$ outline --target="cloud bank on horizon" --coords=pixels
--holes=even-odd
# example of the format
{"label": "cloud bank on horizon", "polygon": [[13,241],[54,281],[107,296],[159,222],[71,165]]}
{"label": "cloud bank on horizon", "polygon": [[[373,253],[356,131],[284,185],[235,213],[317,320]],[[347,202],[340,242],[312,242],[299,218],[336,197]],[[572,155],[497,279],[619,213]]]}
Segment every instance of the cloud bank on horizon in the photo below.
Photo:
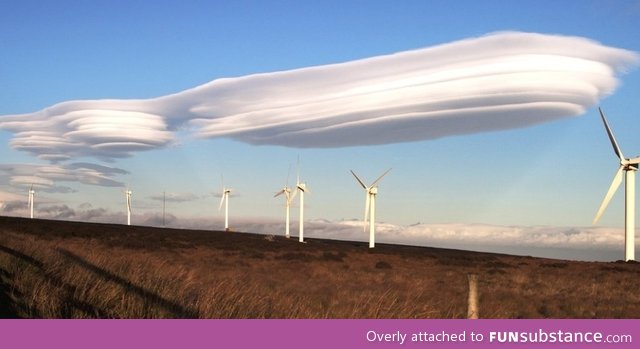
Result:
{"label": "cloud bank on horizon", "polygon": [[[622,228],[592,227],[526,226],[506,226],[487,224],[474,224],[452,223],[401,225],[386,223],[378,223],[377,239],[379,243],[388,243],[514,254],[523,254],[549,258],[610,261],[622,258],[620,247],[624,245],[624,233]],[[85,203],[76,208],[54,203],[41,203],[38,209],[38,218],[59,219],[105,223],[121,223],[126,221],[126,213],[122,211],[112,211],[102,208],[97,208]],[[312,220],[305,223],[305,233],[310,238],[315,238],[354,241],[362,241],[364,247],[368,239],[368,232],[362,232],[363,221],[342,221]],[[223,218],[180,218],[168,213],[164,218],[162,213],[148,211],[141,213],[135,213],[132,219],[137,224],[186,229],[220,229],[223,225]],[[234,230],[270,235],[283,235],[285,223],[280,220],[257,218],[243,218],[234,223]],[[11,216],[24,215],[28,212],[26,197],[16,197],[12,200],[7,200],[0,208],[0,213]]]}
{"label": "cloud bank on horizon", "polygon": [[146,100],[87,100],[63,102],[33,113],[0,116],[0,128],[15,133],[10,146],[54,163],[89,156],[105,160],[129,156],[138,151],[163,148],[176,141],[178,130],[188,130],[200,138],[225,137],[256,145],[278,145],[292,147],[337,147],[381,144],[425,140],[448,136],[523,127],[581,114],[617,89],[619,75],[639,63],[639,55],[632,51],[604,46],[587,38],[519,32],[502,32],[426,48],[342,63],[231,78],[221,78],[200,86],[174,94]]}

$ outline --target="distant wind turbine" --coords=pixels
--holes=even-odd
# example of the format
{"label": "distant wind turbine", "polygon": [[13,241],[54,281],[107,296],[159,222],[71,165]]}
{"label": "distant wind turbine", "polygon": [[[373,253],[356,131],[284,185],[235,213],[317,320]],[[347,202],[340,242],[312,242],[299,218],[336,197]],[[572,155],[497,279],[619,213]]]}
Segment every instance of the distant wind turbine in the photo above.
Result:
{"label": "distant wind turbine", "polygon": [[124,191],[126,197],[127,213],[127,225],[131,225],[131,203],[132,191],[128,189]]}
{"label": "distant wind turbine", "polygon": [[299,194],[299,203],[300,207],[299,216],[299,242],[304,242],[304,196],[305,192],[310,192],[305,183],[300,181],[299,170],[299,158],[298,161],[298,173],[296,183],[296,189]]}
{"label": "distant wind turbine", "polygon": [[369,248],[374,248],[375,244],[375,202],[376,196],[378,192],[377,183],[392,169],[390,168],[375,180],[371,185],[367,186],[364,183],[355,173],[352,169],[351,172],[355,178],[365,191],[366,193],[366,200],[364,218],[364,230],[366,231],[368,219],[370,216],[369,229]]}
{"label": "distant wind turbine", "polygon": [[224,203],[225,209],[225,231],[229,231],[228,214],[229,197],[231,192],[231,189],[224,186],[224,180],[222,176],[222,194],[219,208],[219,212]]}
{"label": "distant wind turbine", "polygon": [[285,208],[286,212],[285,217],[285,234],[286,238],[290,238],[290,208],[297,191],[293,191],[289,188],[287,180],[286,185],[278,192],[273,197],[277,197],[284,194],[285,200]]}
{"label": "distant wind turbine", "polygon": [[610,128],[603,111],[599,107],[599,111],[615,153],[620,161],[620,165],[597,213],[592,224],[596,224],[604,212],[613,196],[619,187],[622,181],[623,171],[625,179],[625,261],[635,260],[635,247],[634,243],[635,227],[635,173],[638,169],[638,164],[640,164],[640,157],[630,158],[625,158]]}
{"label": "distant wind turbine", "polygon": [[35,192],[33,189],[33,184],[31,184],[31,186],[28,192],[28,204],[30,211],[30,218],[33,219],[34,217],[34,200]]}

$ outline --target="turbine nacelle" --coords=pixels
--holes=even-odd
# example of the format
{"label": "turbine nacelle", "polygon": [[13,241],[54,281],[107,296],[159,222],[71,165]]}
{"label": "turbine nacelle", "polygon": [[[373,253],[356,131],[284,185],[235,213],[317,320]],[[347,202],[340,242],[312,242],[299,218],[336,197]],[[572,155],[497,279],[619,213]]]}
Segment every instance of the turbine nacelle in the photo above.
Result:
{"label": "turbine nacelle", "polygon": [[277,192],[274,196],[275,197],[277,197],[283,194],[288,197],[291,192],[291,189],[287,187],[284,187],[283,189]]}
{"label": "turbine nacelle", "polygon": [[229,188],[223,188],[221,195],[221,198],[219,206],[219,210],[221,210],[223,206],[226,201],[228,202],[228,199],[232,190]]}
{"label": "turbine nacelle", "polygon": [[274,197],[276,197],[280,196],[284,194],[287,206],[290,206],[297,193],[296,191],[292,191],[289,187],[284,187],[284,188],[275,194]]}
{"label": "turbine nacelle", "polygon": [[125,190],[124,193],[126,197],[128,209],[130,210],[132,191],[130,190]]}
{"label": "turbine nacelle", "polygon": [[640,157],[635,157],[637,158],[629,159],[624,159],[620,161],[620,165],[626,170],[634,170],[634,171],[638,170],[640,162]]}

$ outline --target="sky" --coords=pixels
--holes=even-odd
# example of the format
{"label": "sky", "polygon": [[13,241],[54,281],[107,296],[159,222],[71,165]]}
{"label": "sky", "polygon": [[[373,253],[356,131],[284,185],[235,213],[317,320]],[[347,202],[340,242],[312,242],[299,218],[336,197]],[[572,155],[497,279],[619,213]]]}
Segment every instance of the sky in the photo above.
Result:
{"label": "sky", "polygon": [[[640,141],[635,136],[640,77],[638,66],[640,1],[399,1],[233,1],[94,1],[0,1],[0,198],[2,214],[25,216],[28,186],[35,182],[37,217],[125,223],[125,186],[133,191],[133,224],[161,225],[163,191],[169,226],[221,229],[222,216],[218,209],[222,182],[233,190],[229,208],[232,228],[281,235],[285,201],[272,196],[287,183],[294,185],[298,173],[312,193],[305,197],[305,218],[309,220],[309,236],[364,240],[369,236],[361,230],[366,195],[348,170],[371,182],[390,167],[392,171],[380,182],[377,203],[378,241],[485,250],[559,258],[612,260],[623,258],[623,195],[618,193],[596,227],[590,225],[618,165],[596,108],[601,105],[626,156],[640,155]],[[538,54],[588,55],[590,62],[520,58],[508,55],[523,44]],[[532,103],[523,109],[477,109],[478,113],[454,112],[467,104],[496,105],[506,95]],[[526,78],[551,65],[559,70],[531,83]],[[437,84],[439,77],[460,77],[461,84]],[[558,100],[556,104],[535,104],[537,98]],[[525,66],[525,75],[504,75]]]}

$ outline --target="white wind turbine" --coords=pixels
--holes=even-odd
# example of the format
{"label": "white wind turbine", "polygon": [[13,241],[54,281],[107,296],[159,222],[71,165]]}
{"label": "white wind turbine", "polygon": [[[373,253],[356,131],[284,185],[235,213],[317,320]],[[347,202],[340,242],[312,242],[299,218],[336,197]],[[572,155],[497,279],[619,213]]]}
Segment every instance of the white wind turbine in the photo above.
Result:
{"label": "white wind turbine", "polygon": [[222,176],[222,192],[221,199],[219,207],[219,211],[220,211],[224,203],[225,209],[225,231],[229,231],[228,214],[229,198],[231,191],[231,189],[224,186],[224,181]]}
{"label": "white wind turbine", "polygon": [[299,242],[304,242],[304,196],[305,192],[310,192],[306,185],[306,183],[300,182],[299,173],[299,165],[298,167],[298,174],[296,184],[296,189],[299,194],[299,203],[300,207],[299,216]]}
{"label": "white wind turbine", "polygon": [[128,189],[127,189],[123,192],[125,193],[127,210],[127,225],[131,225],[131,203],[132,191]]}
{"label": "white wind turbine", "polygon": [[28,192],[28,204],[30,211],[30,218],[33,219],[34,217],[34,200],[35,192],[33,189],[33,184],[31,184],[31,186]]}
{"label": "white wind turbine", "polygon": [[351,172],[355,178],[365,191],[366,193],[366,200],[364,218],[364,226],[365,232],[367,225],[368,221],[368,217],[370,217],[369,226],[369,248],[374,248],[375,244],[375,201],[378,190],[377,185],[380,180],[392,169],[390,168],[375,180],[371,185],[367,186],[364,183],[355,173],[352,169]]}
{"label": "white wind turbine", "polygon": [[284,194],[285,200],[285,207],[286,211],[285,218],[285,234],[286,238],[290,238],[290,208],[294,198],[297,192],[291,190],[288,185],[288,179],[287,184],[278,192],[273,197],[277,197]]}
{"label": "white wind turbine", "polygon": [[610,201],[622,182],[623,172],[625,179],[625,261],[635,260],[635,247],[634,243],[635,227],[635,173],[638,169],[638,164],[640,164],[640,157],[630,158],[625,158],[610,128],[603,111],[599,107],[599,111],[615,153],[618,157],[620,161],[620,165],[597,213],[592,224],[596,224],[604,212]]}

